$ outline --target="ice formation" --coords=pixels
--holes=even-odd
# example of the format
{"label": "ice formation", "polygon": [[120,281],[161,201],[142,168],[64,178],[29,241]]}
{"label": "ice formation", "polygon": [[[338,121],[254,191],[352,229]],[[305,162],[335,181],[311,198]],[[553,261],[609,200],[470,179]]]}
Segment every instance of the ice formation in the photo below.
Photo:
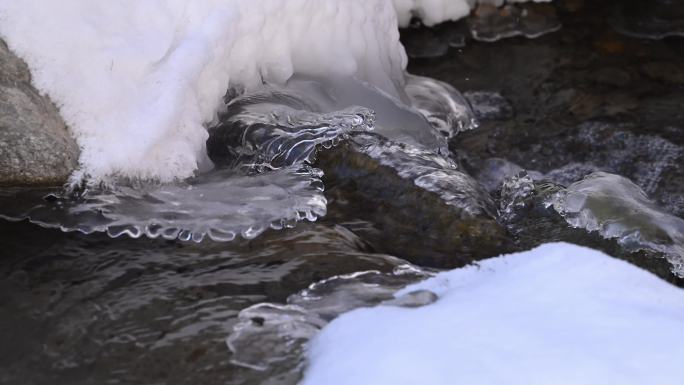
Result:
{"label": "ice formation", "polygon": [[[399,306],[410,306],[416,303],[415,299],[408,301],[404,299],[393,301],[393,293],[409,284],[428,278],[431,274],[400,260],[391,260],[397,265],[392,272],[367,271],[331,277],[311,285],[306,289],[287,297],[286,304],[262,303],[254,305],[241,311],[238,320],[226,341],[228,347],[232,353],[231,362],[236,365],[273,373],[284,371],[292,372],[293,377],[298,377],[304,362],[304,354],[306,343],[314,336],[331,320],[344,313],[360,307],[370,307],[389,300]],[[418,302],[425,303],[424,299],[418,297]],[[292,382],[276,382],[280,384]]]}
{"label": "ice formation", "polygon": [[641,188],[626,178],[618,175],[602,172],[595,172],[576,182],[551,197],[547,203],[555,209],[572,226],[598,232],[603,237],[616,240],[625,248],[634,250],[649,249],[663,253],[672,265],[672,271],[680,277],[684,277],[684,220],[668,213],[656,206],[647,196]]}
{"label": "ice formation", "polygon": [[[263,83],[283,83],[296,73],[321,76],[352,76],[372,84],[392,96],[404,99],[404,70],[407,59],[399,40],[397,20],[404,26],[412,16],[421,17],[427,25],[463,17],[475,4],[476,0],[287,0],[210,0],[199,2],[169,0],[94,2],[87,0],[65,0],[58,3],[48,0],[0,0],[0,36],[30,67],[36,87],[54,99],[82,150],[78,176],[98,180],[111,176],[169,181],[189,177],[209,164],[203,151],[207,135],[205,126],[214,120],[228,87],[252,88]],[[485,0],[498,5],[504,0]]]}
{"label": "ice formation", "polygon": [[116,175],[168,181],[191,176],[205,161],[203,154],[207,134],[203,124],[213,121],[229,85],[239,85],[249,89],[264,82],[284,82],[296,72],[314,75],[352,75],[372,83],[391,95],[401,93],[406,56],[400,43],[395,14],[391,2],[384,0],[300,0],[292,1],[272,0],[200,1],[170,0],[93,2],[89,0],[66,0],[58,2],[47,0],[0,0],[0,33],[13,51],[28,62],[35,86],[55,101],[82,149],[80,162],[84,173],[95,179]]}
{"label": "ice formation", "polygon": [[542,245],[531,251],[485,260],[477,265],[442,273],[426,281],[408,287],[395,294],[399,298],[407,294],[433,292],[438,298],[436,302],[415,308],[398,307],[393,303],[349,312],[332,321],[309,343],[308,354],[309,362],[301,385],[386,384],[521,384],[672,384],[681,383],[681,358],[684,354],[684,292],[641,269],[593,250],[564,243]]}

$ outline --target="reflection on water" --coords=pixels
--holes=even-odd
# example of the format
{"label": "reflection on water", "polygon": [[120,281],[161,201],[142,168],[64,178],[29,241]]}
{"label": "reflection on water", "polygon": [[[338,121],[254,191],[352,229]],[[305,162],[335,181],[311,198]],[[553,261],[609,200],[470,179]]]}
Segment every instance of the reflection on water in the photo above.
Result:
{"label": "reflection on water", "polygon": [[391,271],[403,262],[391,257],[367,252],[362,241],[344,228],[303,224],[287,232],[269,231],[255,240],[226,243],[203,242],[199,244],[160,240],[119,238],[113,239],[100,235],[63,234],[54,230],[42,230],[31,225],[2,223],[0,246],[3,252],[0,274],[0,337],[3,342],[0,354],[4,369],[0,372],[0,383],[14,384],[71,383],[163,383],[253,384],[261,374],[234,367],[224,341],[230,333],[240,311],[253,304],[266,301],[282,302],[291,294],[327,277],[363,270]]}

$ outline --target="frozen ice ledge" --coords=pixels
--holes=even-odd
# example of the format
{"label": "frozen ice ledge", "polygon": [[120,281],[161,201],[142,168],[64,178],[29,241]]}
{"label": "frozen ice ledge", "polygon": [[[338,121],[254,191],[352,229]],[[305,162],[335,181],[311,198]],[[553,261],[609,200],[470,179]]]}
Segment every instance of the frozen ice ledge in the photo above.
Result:
{"label": "frozen ice ledge", "polygon": [[[288,227],[300,220],[315,220],[327,212],[320,172],[310,163],[319,147],[329,148],[355,132],[371,131],[395,143],[446,158],[446,138],[475,125],[472,112],[458,91],[443,82],[406,74],[406,55],[399,40],[398,25],[408,17],[422,17],[427,24],[463,16],[454,7],[470,7],[476,2],[454,1],[326,0],[251,0],[187,2],[178,0],[122,1],[103,3],[84,0],[66,0],[56,4],[47,0],[0,1],[0,36],[29,64],[35,86],[55,100],[81,149],[80,167],[72,176],[72,191],[1,190],[2,219],[27,220],[66,231],[105,232],[114,237],[122,235],[201,241],[206,235],[216,240],[230,240],[239,235],[250,239],[270,228]],[[430,180],[430,185],[439,186],[440,180]]]}

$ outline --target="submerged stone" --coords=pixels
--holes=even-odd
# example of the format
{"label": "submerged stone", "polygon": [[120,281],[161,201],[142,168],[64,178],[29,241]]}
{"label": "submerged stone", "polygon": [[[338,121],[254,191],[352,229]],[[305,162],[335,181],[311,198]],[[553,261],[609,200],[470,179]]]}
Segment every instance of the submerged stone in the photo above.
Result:
{"label": "submerged stone", "polygon": [[458,169],[454,163],[444,157],[408,146],[394,143],[367,134],[356,135],[349,141],[332,150],[319,153],[316,166],[323,170],[329,209],[328,220],[348,223],[357,221],[366,222],[369,226],[353,229],[378,250],[395,255],[419,265],[437,267],[454,267],[512,250],[512,243],[503,227],[495,221],[496,210],[490,197],[469,175]]}
{"label": "submerged stone", "polygon": [[489,4],[481,4],[473,13],[468,21],[472,37],[476,40],[488,42],[494,42],[506,38],[517,36],[523,36],[529,38],[535,38],[551,32],[555,32],[561,28],[561,24],[556,16],[555,7],[539,4],[530,4],[526,5],[508,4],[498,8]]}
{"label": "submerged stone", "polygon": [[70,135],[64,122],[60,116],[58,110],[48,97],[40,94],[31,84],[31,76],[25,63],[11,52],[4,41],[0,40],[0,144],[0,185],[56,185],[65,183],[70,174],[77,166],[79,150],[75,141]]}

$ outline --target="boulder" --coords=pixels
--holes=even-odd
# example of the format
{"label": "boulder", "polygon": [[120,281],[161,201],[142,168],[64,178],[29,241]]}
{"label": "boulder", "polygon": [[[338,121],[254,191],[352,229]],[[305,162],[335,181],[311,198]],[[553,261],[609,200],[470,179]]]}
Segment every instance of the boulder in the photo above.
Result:
{"label": "boulder", "polygon": [[27,65],[10,51],[6,44],[0,39],[0,185],[22,186],[43,185],[55,185],[64,183],[77,165],[79,149],[75,141],[70,135],[65,124],[56,107],[47,96],[40,94],[31,84],[31,77]]}

